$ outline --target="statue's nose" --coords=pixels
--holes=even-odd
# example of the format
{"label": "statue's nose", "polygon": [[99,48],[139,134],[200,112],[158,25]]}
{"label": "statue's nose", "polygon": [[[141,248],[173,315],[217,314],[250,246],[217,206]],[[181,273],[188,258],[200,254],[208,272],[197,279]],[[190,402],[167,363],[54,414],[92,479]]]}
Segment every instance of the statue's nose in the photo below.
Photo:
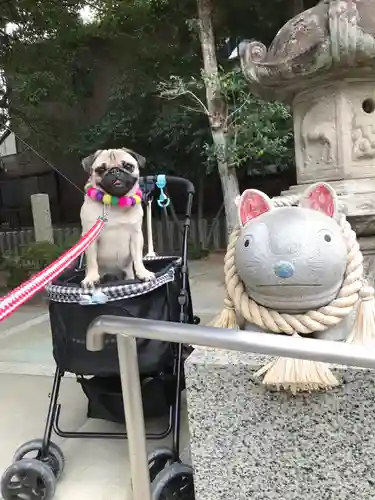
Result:
{"label": "statue's nose", "polygon": [[295,272],[294,266],[291,262],[285,261],[279,261],[273,266],[274,274],[278,277],[284,279],[291,278],[294,274],[294,270]]}

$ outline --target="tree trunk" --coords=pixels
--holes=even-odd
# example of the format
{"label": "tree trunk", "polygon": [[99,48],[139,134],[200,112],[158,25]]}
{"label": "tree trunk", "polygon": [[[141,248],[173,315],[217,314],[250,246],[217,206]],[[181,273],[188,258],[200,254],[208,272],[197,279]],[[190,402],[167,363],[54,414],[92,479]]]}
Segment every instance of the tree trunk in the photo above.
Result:
{"label": "tree trunk", "polygon": [[202,225],[204,209],[204,196],[205,180],[205,176],[200,175],[198,179],[197,202],[198,236],[200,248],[206,248],[206,234],[203,234],[203,229]]}
{"label": "tree trunk", "polygon": [[221,93],[216,54],[215,40],[213,31],[212,18],[212,0],[197,0],[199,21],[199,31],[203,58],[206,90],[207,107],[209,114],[209,120],[213,141],[216,151],[218,169],[222,185],[228,233],[230,233],[237,224],[238,219],[236,206],[234,202],[239,193],[238,181],[235,167],[230,167],[228,160],[228,141],[226,125],[227,111],[227,105]]}

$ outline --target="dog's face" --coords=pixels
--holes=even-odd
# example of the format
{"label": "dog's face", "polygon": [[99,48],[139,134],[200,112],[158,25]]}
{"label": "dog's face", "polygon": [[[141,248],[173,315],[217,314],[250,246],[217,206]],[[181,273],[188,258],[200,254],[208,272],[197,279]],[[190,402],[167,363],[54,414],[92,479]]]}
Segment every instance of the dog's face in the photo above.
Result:
{"label": "dog's face", "polygon": [[144,167],[145,163],[145,158],[126,148],[118,149],[100,150],[83,160],[82,164],[85,170],[90,173],[90,182],[94,185],[101,187],[108,194],[119,197],[127,195],[130,192],[138,185],[139,174],[140,168]]}

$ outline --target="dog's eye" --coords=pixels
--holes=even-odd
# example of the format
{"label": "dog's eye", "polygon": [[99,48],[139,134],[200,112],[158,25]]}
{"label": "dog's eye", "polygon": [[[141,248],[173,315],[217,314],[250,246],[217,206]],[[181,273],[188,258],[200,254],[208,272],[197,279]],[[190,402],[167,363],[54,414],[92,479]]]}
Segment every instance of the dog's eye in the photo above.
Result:
{"label": "dog's eye", "polygon": [[122,163],[122,167],[131,173],[134,172],[135,167],[134,166],[134,165],[127,163],[124,161]]}
{"label": "dog's eye", "polygon": [[101,166],[100,166],[95,169],[96,173],[98,173],[100,175],[104,173],[105,173],[106,169],[107,168],[103,165]]}

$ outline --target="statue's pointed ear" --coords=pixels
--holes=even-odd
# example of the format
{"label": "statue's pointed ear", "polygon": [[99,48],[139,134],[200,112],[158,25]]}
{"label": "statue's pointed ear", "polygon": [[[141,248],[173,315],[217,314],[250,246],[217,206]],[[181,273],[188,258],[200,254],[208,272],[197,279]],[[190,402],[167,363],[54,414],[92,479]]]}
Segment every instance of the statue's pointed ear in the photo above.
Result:
{"label": "statue's pointed ear", "polygon": [[311,186],[304,192],[298,206],[322,212],[323,213],[330,217],[335,217],[338,212],[338,200],[337,195],[335,191],[329,184],[321,182],[322,183],[317,183]]}
{"label": "statue's pointed ear", "polygon": [[267,212],[268,212],[274,208],[272,202],[268,196],[264,193],[258,190],[254,189],[249,189],[244,191],[240,198],[236,200],[236,204],[238,208],[239,218],[243,226],[248,222],[253,219]]}
{"label": "statue's pointed ear", "polygon": [[101,153],[104,150],[97,150],[95,153],[87,157],[82,160],[82,165],[85,171],[90,172],[93,164],[97,158]]}
{"label": "statue's pointed ear", "polygon": [[141,155],[140,155],[132,150],[131,150],[127,148],[122,148],[122,150],[128,153],[136,159],[140,169],[144,168],[146,164],[146,158]]}

